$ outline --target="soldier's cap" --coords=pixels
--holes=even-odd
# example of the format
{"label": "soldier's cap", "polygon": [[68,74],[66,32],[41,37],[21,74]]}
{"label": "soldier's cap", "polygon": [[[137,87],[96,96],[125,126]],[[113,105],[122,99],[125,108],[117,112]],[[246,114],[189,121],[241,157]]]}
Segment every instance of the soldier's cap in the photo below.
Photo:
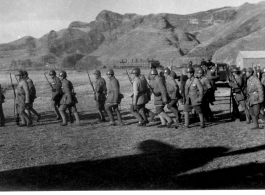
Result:
{"label": "soldier's cap", "polygon": [[95,70],[93,74],[96,75],[101,75],[101,72],[99,70]]}

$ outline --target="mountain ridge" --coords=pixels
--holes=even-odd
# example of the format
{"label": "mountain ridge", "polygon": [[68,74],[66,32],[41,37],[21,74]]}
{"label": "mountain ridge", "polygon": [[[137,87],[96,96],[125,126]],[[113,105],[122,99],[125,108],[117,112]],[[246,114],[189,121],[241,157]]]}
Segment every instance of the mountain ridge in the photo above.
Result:
{"label": "mountain ridge", "polygon": [[213,62],[217,60],[231,64],[234,64],[237,53],[241,50],[265,50],[265,44],[262,44],[262,40],[265,36],[265,1],[255,4],[246,3],[238,7],[224,7],[191,14],[183,15],[169,13],[165,13],[142,15],[131,13],[121,14],[106,10],[101,11],[96,17],[94,21],[88,22],[78,21],[74,21],[69,24],[68,28],[57,31],[52,30],[38,39],[31,36],[24,37],[6,44],[0,44],[0,63],[3,67],[7,67],[11,65],[13,61],[24,60],[29,59],[39,65],[47,63],[58,63],[65,67],[74,67],[82,64],[82,66],[92,66],[105,65],[117,63],[124,59],[156,59],[165,64],[169,59],[204,57],[213,56]]}

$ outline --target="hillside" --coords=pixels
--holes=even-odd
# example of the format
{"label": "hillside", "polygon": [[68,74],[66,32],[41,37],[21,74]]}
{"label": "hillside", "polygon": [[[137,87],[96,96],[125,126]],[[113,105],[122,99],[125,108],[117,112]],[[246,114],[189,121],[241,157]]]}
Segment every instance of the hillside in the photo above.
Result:
{"label": "hillside", "polygon": [[198,58],[213,56],[213,61],[221,61],[231,63],[235,63],[235,59],[239,50],[261,50],[265,49],[263,42],[265,35],[265,3],[261,2],[257,4],[252,4],[246,3],[238,7],[225,7],[187,15],[169,14],[165,13],[144,15],[130,14],[120,14],[105,10],[99,13],[95,20],[90,22],[78,21],[72,22],[67,29],[63,29],[57,32],[52,30],[39,39],[30,36],[5,44],[0,44],[0,66],[7,68],[11,66],[42,66],[47,63],[51,64],[56,63],[65,67],[106,65],[119,62],[123,59],[149,59],[153,58],[165,63],[171,59],[199,57]]}

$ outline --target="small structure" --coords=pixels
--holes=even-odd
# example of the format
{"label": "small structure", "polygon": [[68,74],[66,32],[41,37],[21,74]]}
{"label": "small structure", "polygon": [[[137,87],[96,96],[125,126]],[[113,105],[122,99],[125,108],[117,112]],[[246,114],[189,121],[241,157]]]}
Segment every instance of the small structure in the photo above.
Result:
{"label": "small structure", "polygon": [[241,68],[239,69],[245,68],[259,66],[265,66],[265,51],[239,51],[238,55],[236,59],[236,65]]}

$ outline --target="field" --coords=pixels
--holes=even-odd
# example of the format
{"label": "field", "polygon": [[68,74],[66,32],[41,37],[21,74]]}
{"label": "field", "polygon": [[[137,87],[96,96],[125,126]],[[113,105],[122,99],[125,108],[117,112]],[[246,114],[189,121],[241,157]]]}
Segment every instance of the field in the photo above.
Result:
{"label": "field", "polygon": [[[192,128],[186,130],[182,126],[160,129],[156,127],[160,120],[146,128],[140,128],[136,126],[137,121],[129,112],[130,96],[132,89],[124,70],[115,70],[116,77],[120,81],[121,91],[125,97],[122,102],[121,107],[122,116],[126,125],[111,127],[106,123],[100,124],[96,123],[97,115],[94,104],[92,89],[89,83],[86,72],[68,72],[68,78],[74,85],[78,101],[77,108],[80,115],[82,126],[77,126],[70,124],[66,127],[59,126],[59,122],[54,120],[56,114],[51,110],[50,101],[51,92],[42,72],[30,71],[29,76],[36,83],[37,97],[34,108],[42,115],[42,119],[37,124],[34,117],[34,126],[30,128],[23,128],[15,126],[13,108],[13,93],[10,87],[9,72],[1,71],[0,76],[0,82],[3,88],[7,89],[5,95],[7,100],[3,105],[7,120],[6,127],[0,127],[0,190],[112,190],[153,189],[259,189],[265,187],[264,179],[265,163],[265,130],[249,130],[252,125],[246,125],[245,121],[237,122],[230,121],[229,110],[229,89],[221,87],[216,91],[216,103],[211,108],[214,112],[216,122],[212,124],[206,123],[206,128],[200,130],[198,120],[192,120]],[[148,107],[154,111],[153,102],[149,102]],[[106,69],[102,69],[102,75],[107,80],[105,75]],[[91,79],[94,80],[91,70]],[[143,71],[146,75],[148,70]]]}

